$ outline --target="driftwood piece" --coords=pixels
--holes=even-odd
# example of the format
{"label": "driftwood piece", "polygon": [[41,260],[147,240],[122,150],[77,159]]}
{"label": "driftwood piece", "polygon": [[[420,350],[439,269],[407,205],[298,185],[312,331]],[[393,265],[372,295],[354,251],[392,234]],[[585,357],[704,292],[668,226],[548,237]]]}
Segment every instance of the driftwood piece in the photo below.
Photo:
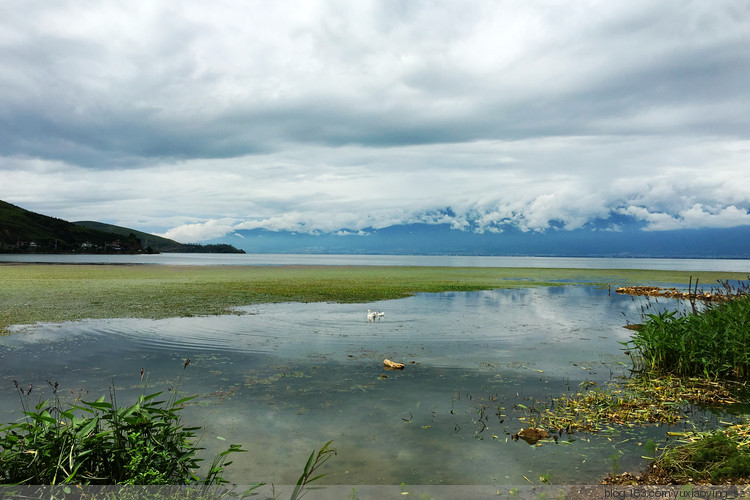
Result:
{"label": "driftwood piece", "polygon": [[389,370],[398,369],[400,369],[398,370],[404,369],[405,364],[396,362],[386,359],[383,362],[384,367]]}

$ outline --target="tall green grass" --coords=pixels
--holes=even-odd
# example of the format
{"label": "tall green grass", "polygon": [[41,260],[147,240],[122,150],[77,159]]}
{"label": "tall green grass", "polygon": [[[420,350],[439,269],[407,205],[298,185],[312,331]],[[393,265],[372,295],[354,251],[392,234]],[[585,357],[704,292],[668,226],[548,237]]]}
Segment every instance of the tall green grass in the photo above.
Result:
{"label": "tall green grass", "polygon": [[60,401],[56,398],[54,404],[44,401],[29,409],[24,397],[24,391],[16,385],[19,390],[26,418],[18,422],[0,425],[0,484],[72,484],[95,485],[127,484],[138,485],[220,485],[226,482],[221,474],[232,463],[226,460],[230,454],[244,451],[240,445],[233,444],[215,457],[203,476],[199,476],[202,459],[197,457],[196,431],[200,428],[184,426],[179,413],[183,405],[195,396],[178,399],[173,395],[161,401],[162,393],[143,395],[131,406],[117,407],[114,389],[108,402],[103,396],[95,401],[81,402],[63,409]]}
{"label": "tall green grass", "polygon": [[646,315],[646,321],[626,344],[631,351],[636,350],[637,368],[661,374],[672,374],[683,377],[703,377],[711,379],[728,379],[747,380],[750,376],[750,296],[743,295],[728,302],[710,306],[703,310],[685,314],[669,311]]}

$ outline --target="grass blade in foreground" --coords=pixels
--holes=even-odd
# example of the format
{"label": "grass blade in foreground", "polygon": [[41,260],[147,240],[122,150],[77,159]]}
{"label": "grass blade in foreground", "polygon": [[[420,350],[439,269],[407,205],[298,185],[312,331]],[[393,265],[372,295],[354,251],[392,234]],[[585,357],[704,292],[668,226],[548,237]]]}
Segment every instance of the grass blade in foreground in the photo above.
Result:
{"label": "grass blade in foreground", "polygon": [[330,446],[333,441],[327,441],[316,454],[315,451],[312,452],[304,468],[303,474],[300,477],[289,500],[297,500],[304,495],[304,487],[326,475],[324,473],[313,477],[316,471],[330,459],[334,455],[336,455],[336,450]]}

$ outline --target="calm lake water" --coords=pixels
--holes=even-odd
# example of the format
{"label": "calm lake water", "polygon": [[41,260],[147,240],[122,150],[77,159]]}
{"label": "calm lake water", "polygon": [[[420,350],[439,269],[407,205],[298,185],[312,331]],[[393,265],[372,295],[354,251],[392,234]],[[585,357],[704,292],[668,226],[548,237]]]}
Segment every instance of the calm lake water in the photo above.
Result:
{"label": "calm lake water", "polygon": [[[663,446],[668,428],[652,426],[614,433],[563,435],[562,442],[533,446],[509,438],[524,426],[522,406],[531,407],[562,393],[576,391],[583,381],[599,386],[628,373],[629,360],[619,343],[630,338],[625,323],[640,321],[641,301],[587,285],[459,293],[420,294],[410,298],[366,304],[271,304],[245,307],[242,315],[151,320],[94,320],[19,328],[18,334],[0,337],[0,422],[17,419],[21,402],[11,380],[32,386],[31,402],[52,397],[46,381],[59,382],[62,398],[94,400],[116,385],[118,404],[129,404],[143,391],[151,393],[172,387],[182,395],[199,394],[199,398],[182,413],[186,423],[205,427],[201,444],[213,453],[239,442],[250,452],[236,455],[226,477],[234,483],[247,484],[257,481],[294,484],[310,452],[330,439],[339,453],[326,467],[326,484],[528,484],[525,478],[538,482],[540,474],[549,474],[553,483],[591,483],[612,470],[614,462],[621,471],[642,468],[643,443],[650,437]],[[407,363],[404,371],[384,371],[384,358]],[[724,416],[707,413],[693,422],[715,425]],[[374,322],[366,319],[366,308],[385,311],[384,318]],[[143,389],[140,378],[141,367],[149,374]],[[190,365],[183,369],[183,359],[190,358]]]}
{"label": "calm lake water", "polygon": [[692,259],[545,257],[462,256],[386,255],[283,254],[191,254],[166,253],[153,255],[90,255],[0,254],[0,262],[88,263],[195,265],[347,265],[493,267],[573,268],[591,269],[635,269],[701,271],[750,272],[750,259]]}

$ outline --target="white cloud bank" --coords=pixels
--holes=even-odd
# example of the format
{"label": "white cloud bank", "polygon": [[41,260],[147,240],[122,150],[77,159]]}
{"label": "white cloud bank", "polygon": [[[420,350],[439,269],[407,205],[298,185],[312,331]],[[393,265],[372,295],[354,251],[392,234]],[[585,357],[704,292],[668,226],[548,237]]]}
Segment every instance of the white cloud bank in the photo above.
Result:
{"label": "white cloud bank", "polygon": [[750,95],[750,4],[744,0],[697,2],[656,0],[485,2],[478,0],[426,2],[311,0],[285,2],[104,0],[96,3],[72,0],[64,2],[29,1],[22,10],[6,2],[0,9],[0,199],[67,220],[95,219],[166,235],[180,241],[205,241],[242,228],[353,233],[413,222],[446,223],[455,228],[491,232],[512,225],[526,231],[579,228],[614,214],[634,217],[649,230],[747,226],[750,201]]}
{"label": "white cloud bank", "polygon": [[688,209],[681,212],[675,216],[665,213],[653,213],[642,207],[629,207],[621,212],[625,215],[630,215],[640,220],[647,222],[646,230],[657,231],[664,231],[687,228],[728,228],[740,226],[750,226],[750,213],[746,210],[739,209],[733,205],[728,207],[712,210],[708,210],[700,204],[696,204]]}

